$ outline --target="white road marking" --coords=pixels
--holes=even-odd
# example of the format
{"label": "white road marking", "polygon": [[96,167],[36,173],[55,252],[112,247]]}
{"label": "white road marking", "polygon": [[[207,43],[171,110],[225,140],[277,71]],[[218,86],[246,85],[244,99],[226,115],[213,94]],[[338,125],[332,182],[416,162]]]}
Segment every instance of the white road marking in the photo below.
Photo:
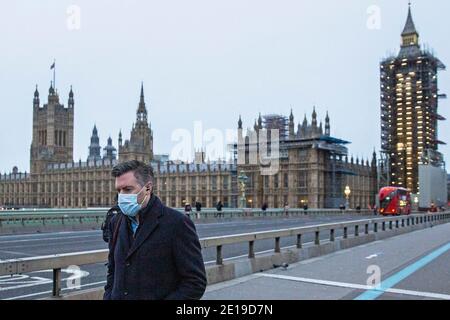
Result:
{"label": "white road marking", "polygon": [[[54,281],[51,279],[39,277],[30,277],[26,275],[23,275],[19,278],[15,278],[18,280],[30,279],[32,281],[20,281],[16,282],[15,280],[11,280],[11,276],[4,276],[10,278],[9,282],[3,283],[0,279],[0,284],[13,284],[13,286],[5,287],[0,287],[0,292],[5,291],[36,286],[52,283]],[[89,272],[81,270],[65,269],[61,269],[62,272],[70,274],[69,278],[61,278],[61,282],[69,280],[73,281],[79,279],[89,276]],[[33,272],[34,273],[48,273],[54,270],[42,270]]]}
{"label": "white road marking", "polygon": [[365,258],[366,259],[370,260],[371,259],[376,258],[380,255],[382,255],[382,253],[380,252],[378,253],[377,253],[370,255]]}
{"label": "white road marking", "polygon": [[43,241],[52,240],[60,240],[58,241],[69,239],[86,238],[96,236],[97,238],[97,235],[85,235],[83,236],[62,237],[47,238],[31,239],[25,239],[17,240],[1,241],[0,244],[10,243],[27,242]]}
{"label": "white road marking", "polygon": [[9,239],[20,238],[18,239],[24,238],[33,237],[37,238],[55,235],[74,234],[92,233],[96,233],[101,234],[101,230],[89,230],[85,231],[79,230],[81,231],[73,231],[53,232],[37,233],[25,234],[5,235],[0,235],[0,240],[5,239]]}
{"label": "white road marking", "polygon": [[[52,291],[43,291],[45,292],[41,292],[30,294],[20,296],[12,297],[4,299],[2,300],[13,300],[27,298],[41,295],[48,294],[52,294]],[[97,282],[83,285],[79,286],[82,288],[96,285],[105,284],[106,284],[106,281],[99,281],[101,282]],[[64,288],[60,290],[63,291],[71,290],[72,289],[66,288]]]}
{"label": "white road marking", "polygon": [[5,276],[1,276],[0,279],[0,285],[9,285],[28,284],[33,283],[38,284],[41,282],[50,280],[50,279],[38,277],[30,277],[26,275],[17,275],[9,276],[11,275],[7,275]]}
{"label": "white road marking", "polygon": [[255,279],[261,277],[261,274],[257,273],[256,274],[252,274],[247,276],[242,277],[231,280],[225,282],[208,285],[205,291],[205,293],[213,292],[219,290],[223,289],[243,283],[247,282],[247,281]]}
{"label": "white road marking", "polygon": [[[375,290],[378,288],[371,286],[340,282],[323,280],[306,278],[281,275],[273,274],[262,273],[261,276],[266,277],[285,280],[322,285],[361,290]],[[385,292],[394,293],[398,294],[431,298],[447,300],[450,300],[450,295],[437,293],[424,292],[418,291],[390,288],[383,291]]]}

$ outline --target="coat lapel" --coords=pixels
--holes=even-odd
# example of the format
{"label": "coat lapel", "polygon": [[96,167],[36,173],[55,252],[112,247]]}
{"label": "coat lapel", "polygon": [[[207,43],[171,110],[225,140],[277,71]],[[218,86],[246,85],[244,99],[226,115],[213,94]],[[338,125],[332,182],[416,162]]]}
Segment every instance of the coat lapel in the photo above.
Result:
{"label": "coat lapel", "polygon": [[130,257],[143,243],[151,234],[157,227],[159,223],[159,219],[162,214],[162,209],[161,204],[157,198],[149,212],[146,212],[141,226],[136,238],[133,243],[127,255],[126,259],[130,258]]}

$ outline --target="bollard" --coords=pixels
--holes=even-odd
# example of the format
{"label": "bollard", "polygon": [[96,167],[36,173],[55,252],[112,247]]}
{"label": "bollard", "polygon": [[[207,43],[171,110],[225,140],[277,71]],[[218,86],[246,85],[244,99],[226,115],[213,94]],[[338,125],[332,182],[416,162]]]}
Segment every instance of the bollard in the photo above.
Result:
{"label": "bollard", "polygon": [[378,223],[375,222],[374,225],[374,233],[377,233],[378,231]]}
{"label": "bollard", "polygon": [[60,284],[61,278],[61,269],[53,269],[53,288],[52,293],[53,297],[58,297],[60,296],[61,288],[61,282]]}
{"label": "bollard", "polygon": [[275,240],[275,253],[279,253],[281,252],[280,243],[280,237],[276,237]]}
{"label": "bollard", "polygon": [[302,240],[302,236],[303,235],[299,234],[297,236],[297,248],[300,248],[298,249],[302,248],[302,242],[301,238]]}
{"label": "bollard", "polygon": [[355,237],[358,237],[359,235],[359,227],[357,224],[355,227]]}
{"label": "bollard", "polygon": [[384,220],[382,223],[382,231],[385,231],[386,229],[386,223]]}
{"label": "bollard", "polygon": [[393,225],[392,221],[389,221],[389,229],[392,230],[393,229]]}
{"label": "bollard", "polygon": [[216,249],[216,263],[217,265],[221,265],[223,264],[222,251],[222,245],[218,245]]}
{"label": "bollard", "polygon": [[254,258],[255,257],[254,246],[254,241],[249,241],[249,253],[248,257],[250,258]]}
{"label": "bollard", "polygon": [[369,234],[369,225],[367,224],[365,224],[365,233],[366,235]]}
{"label": "bollard", "polygon": [[316,231],[315,234],[315,243],[316,245],[320,245],[320,236],[319,238],[320,234],[319,231]]}
{"label": "bollard", "polygon": [[348,228],[346,227],[344,227],[344,231],[343,238],[346,239],[348,238]]}
{"label": "bollard", "polygon": [[330,241],[333,242],[335,241],[335,233],[334,229],[331,229],[330,232]]}
{"label": "bollard", "polygon": [[399,220],[396,220],[396,227],[398,230],[399,226]]}
{"label": "bollard", "polygon": [[401,226],[402,228],[405,227],[405,223],[404,219],[401,220],[402,222]]}

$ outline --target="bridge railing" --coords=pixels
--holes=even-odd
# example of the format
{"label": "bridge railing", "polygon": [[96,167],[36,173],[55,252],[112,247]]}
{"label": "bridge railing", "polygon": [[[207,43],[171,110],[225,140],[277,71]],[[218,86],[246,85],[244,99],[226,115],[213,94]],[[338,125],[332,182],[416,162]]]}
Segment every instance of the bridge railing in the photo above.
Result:
{"label": "bridge railing", "polygon": [[[65,226],[79,226],[84,225],[95,226],[99,226],[104,222],[108,208],[97,208],[95,209],[51,209],[47,210],[41,209],[36,210],[0,211],[0,232],[9,228],[38,227]],[[354,215],[370,215],[372,212],[368,210],[348,210],[324,209],[309,209],[307,210],[294,208],[286,210],[282,209],[268,209],[264,211],[260,209],[225,209],[221,211],[208,208],[198,212],[192,211],[189,216],[194,220],[204,220],[234,218],[271,217],[292,217],[306,215],[340,215],[344,213]],[[184,213],[184,209],[178,208],[177,210]]]}
{"label": "bridge railing", "polygon": [[[342,238],[358,237],[364,234],[375,233],[390,230],[404,228],[436,222],[444,222],[450,220],[450,212],[415,214],[407,216],[399,216],[357,220],[284,229],[205,238],[200,239],[201,249],[216,248],[216,265],[223,265],[222,250],[223,246],[242,243],[248,243],[248,258],[255,258],[254,246],[256,241],[271,239],[274,240],[274,253],[281,253],[280,239],[288,237],[296,237],[295,246],[300,249],[304,244],[303,237],[308,234],[314,234],[314,245],[321,245],[321,234],[328,233],[330,243],[337,239],[336,234],[338,230],[342,231]],[[44,256],[0,261],[0,276],[20,274],[51,269],[53,270],[53,285],[52,296],[57,297],[61,295],[61,270],[72,265],[78,266],[106,262],[108,257],[108,249],[91,251]]]}

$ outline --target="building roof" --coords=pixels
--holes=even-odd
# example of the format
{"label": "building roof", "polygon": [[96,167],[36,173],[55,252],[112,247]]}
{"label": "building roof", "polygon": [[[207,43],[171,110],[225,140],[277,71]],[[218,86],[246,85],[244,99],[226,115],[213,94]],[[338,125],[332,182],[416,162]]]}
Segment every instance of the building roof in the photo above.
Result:
{"label": "building roof", "polygon": [[411,34],[418,33],[415,26],[412,16],[411,9],[411,4],[409,4],[408,14],[406,23],[404,29],[402,33],[402,36]]}
{"label": "building roof", "polygon": [[329,143],[342,144],[349,144],[352,142],[347,141],[337,138],[329,136],[323,135],[320,138],[321,141],[325,141]]}

